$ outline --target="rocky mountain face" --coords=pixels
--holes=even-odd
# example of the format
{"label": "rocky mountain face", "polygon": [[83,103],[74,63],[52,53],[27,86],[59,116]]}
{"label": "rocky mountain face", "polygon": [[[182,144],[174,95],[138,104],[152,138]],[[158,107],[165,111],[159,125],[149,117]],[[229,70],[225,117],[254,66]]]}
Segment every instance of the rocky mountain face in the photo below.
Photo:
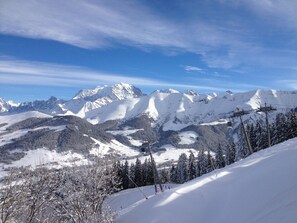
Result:
{"label": "rocky mountain face", "polygon": [[0,162],[10,162],[23,157],[26,151],[41,148],[47,148],[51,150],[55,150],[58,152],[63,152],[71,150],[72,152],[76,152],[82,154],[87,154],[94,144],[94,140],[97,140],[103,143],[110,143],[114,138],[111,134],[107,133],[101,129],[78,117],[72,116],[57,116],[53,117],[31,117],[10,125],[8,124],[2,123],[0,138],[1,139],[0,146]]}
{"label": "rocky mountain face", "polygon": [[13,103],[10,101],[5,101],[4,99],[0,98],[0,113],[7,112],[13,108],[17,106],[19,105]]}
{"label": "rocky mountain face", "polygon": [[66,102],[65,100],[57,99],[57,98],[53,96],[46,100],[38,100],[31,102],[26,102],[20,103],[18,106],[12,107],[11,108],[7,110],[12,113],[18,113],[30,111],[38,111],[50,114],[63,114],[63,110],[61,109],[61,105]]}

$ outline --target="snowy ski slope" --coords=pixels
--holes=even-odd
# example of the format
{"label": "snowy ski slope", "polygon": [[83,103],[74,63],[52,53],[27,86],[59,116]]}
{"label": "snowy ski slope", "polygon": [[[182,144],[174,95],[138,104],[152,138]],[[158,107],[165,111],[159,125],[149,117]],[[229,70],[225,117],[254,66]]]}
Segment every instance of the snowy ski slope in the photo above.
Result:
{"label": "snowy ski slope", "polygon": [[[152,197],[147,200],[124,207],[121,213],[125,213],[118,218],[117,223],[195,223],[199,222],[210,223],[228,222],[229,223],[297,223],[297,138],[296,138],[256,153],[249,157],[234,164],[191,181],[173,189]],[[132,197],[137,195],[130,193]]]}

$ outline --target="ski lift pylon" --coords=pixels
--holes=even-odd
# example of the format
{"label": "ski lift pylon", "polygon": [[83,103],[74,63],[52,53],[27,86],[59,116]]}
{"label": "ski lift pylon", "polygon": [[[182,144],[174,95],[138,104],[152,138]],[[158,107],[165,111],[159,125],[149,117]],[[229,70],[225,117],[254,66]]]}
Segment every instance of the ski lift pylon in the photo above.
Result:
{"label": "ski lift pylon", "polygon": [[232,128],[232,122],[229,120],[227,123],[227,128]]}

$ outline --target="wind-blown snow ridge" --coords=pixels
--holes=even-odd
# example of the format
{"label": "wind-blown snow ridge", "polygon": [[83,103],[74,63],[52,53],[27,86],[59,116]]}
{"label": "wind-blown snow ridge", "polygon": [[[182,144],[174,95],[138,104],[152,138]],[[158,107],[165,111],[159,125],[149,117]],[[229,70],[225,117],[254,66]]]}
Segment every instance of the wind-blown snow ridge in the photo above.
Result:
{"label": "wind-blown snow ridge", "polygon": [[212,223],[222,222],[237,223],[246,223],[250,222],[257,223],[292,223],[297,222],[297,180],[296,176],[297,168],[297,138],[296,138],[256,153],[249,157],[234,164],[201,177],[184,184],[170,191],[158,195],[140,204],[122,216],[116,221],[119,223],[135,223],[139,222],[148,223],[178,223],[182,222],[189,223],[203,222]]}

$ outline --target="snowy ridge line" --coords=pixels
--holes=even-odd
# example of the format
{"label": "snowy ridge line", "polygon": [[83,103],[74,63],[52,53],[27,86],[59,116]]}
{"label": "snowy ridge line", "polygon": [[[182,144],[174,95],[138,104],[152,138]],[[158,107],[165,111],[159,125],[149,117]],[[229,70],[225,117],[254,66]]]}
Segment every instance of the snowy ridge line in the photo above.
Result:
{"label": "snowy ridge line", "polygon": [[121,83],[110,87],[108,86],[98,86],[94,89],[81,90],[75,97],[68,101],[64,101],[52,98],[47,101],[39,102],[26,107],[26,103],[20,105],[13,111],[18,112],[26,111],[26,109],[33,109],[44,112],[45,114],[66,115],[75,115],[85,119],[94,124],[102,123],[111,120],[129,120],[140,116],[145,115],[153,119],[154,125],[163,126],[163,130],[179,130],[191,124],[209,123],[221,119],[227,119],[237,108],[252,112],[265,104],[274,106],[277,110],[289,109],[297,107],[297,94],[293,91],[257,90],[241,93],[236,93],[228,92],[220,94],[194,94],[184,93],[173,90],[158,90],[148,95],[143,94],[140,89],[128,84]]}

